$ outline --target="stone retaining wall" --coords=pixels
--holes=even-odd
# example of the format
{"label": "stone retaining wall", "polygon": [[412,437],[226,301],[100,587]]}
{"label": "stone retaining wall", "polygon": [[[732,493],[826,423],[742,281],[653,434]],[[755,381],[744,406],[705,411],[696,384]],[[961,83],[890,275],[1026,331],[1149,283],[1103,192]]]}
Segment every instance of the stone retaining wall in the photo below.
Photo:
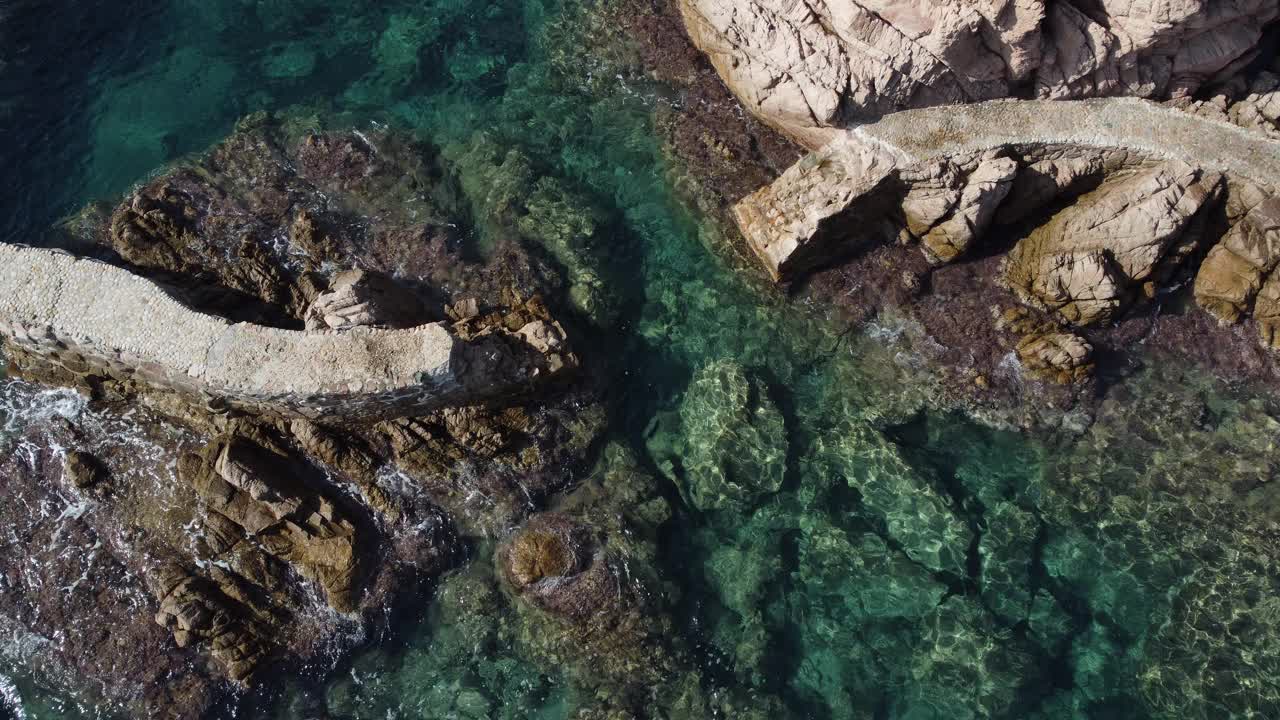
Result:
{"label": "stone retaining wall", "polygon": [[[563,333],[554,323],[528,332],[497,334],[465,342],[441,322],[400,330],[361,328],[344,331],[296,331],[229,321],[190,310],[154,283],[118,267],[52,250],[0,244],[0,334],[15,346],[80,374],[94,373],[139,379],[147,384],[238,405],[311,418],[370,418],[412,414],[449,404],[468,403],[507,392],[517,392],[565,367],[560,357],[547,362],[549,335],[554,346]],[[539,348],[524,340],[537,334]]]}

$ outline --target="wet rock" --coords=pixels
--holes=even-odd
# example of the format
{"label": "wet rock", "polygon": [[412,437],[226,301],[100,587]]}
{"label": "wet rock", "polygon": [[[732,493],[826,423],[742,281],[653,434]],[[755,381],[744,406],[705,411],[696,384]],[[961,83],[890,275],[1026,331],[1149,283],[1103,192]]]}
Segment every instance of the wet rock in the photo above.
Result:
{"label": "wet rock", "polygon": [[229,520],[271,556],[291,564],[300,574],[319,582],[331,607],[341,612],[350,612],[356,605],[356,528],[330,499],[306,491],[295,479],[288,477],[284,459],[239,438],[217,440],[201,454],[201,464],[188,463],[189,481],[212,511]]}
{"label": "wet rock", "polygon": [[1274,4],[1258,0],[1224,5],[1206,0],[1153,6],[1121,0],[1091,3],[1027,0],[968,3],[957,1],[891,3],[848,0],[774,4],[751,0],[680,0],[688,35],[707,55],[728,86],[750,111],[814,150],[831,137],[825,130],[906,108],[977,101],[1023,95],[1030,87],[1038,98],[1061,99],[1127,95],[1158,98],[1190,96],[1205,83],[1250,61],[1261,40],[1263,27],[1280,13]]}
{"label": "wet rock", "polygon": [[519,647],[539,664],[562,667],[580,700],[578,713],[583,717],[642,717],[652,705],[688,708],[691,717],[714,716],[714,708],[737,700],[734,691],[722,698],[700,688],[701,674],[688,656],[670,613],[677,589],[661,580],[658,541],[671,512],[657,482],[640,468],[629,451],[615,443],[605,448],[602,461],[586,482],[563,499],[554,510],[533,515],[501,541],[493,559],[504,591],[511,599],[511,627]]}
{"label": "wet rock", "polygon": [[[478,259],[447,218],[471,215],[472,198],[441,191],[440,154],[391,132],[315,132],[266,114],[252,116],[206,155],[156,176],[109,213],[87,212],[61,229],[70,244],[166,285],[182,302],[206,313],[293,329],[415,326],[425,317],[449,317],[450,331],[472,345],[449,361],[507,377],[532,372],[557,383],[520,397],[479,393],[474,404],[376,423],[326,414],[304,421],[173,393],[133,375],[94,376],[69,353],[55,369],[21,357],[23,377],[84,386],[97,417],[74,437],[33,435],[32,446],[49,456],[33,474],[25,457],[0,460],[0,483],[9,494],[52,509],[68,506],[74,533],[61,519],[38,531],[39,547],[15,546],[0,567],[0,630],[52,636],[64,627],[110,627],[101,637],[90,631],[41,656],[62,672],[50,683],[104,689],[127,717],[195,718],[232,684],[252,687],[264,674],[329,663],[359,640],[385,631],[399,604],[459,559],[455,526],[476,536],[499,534],[521,522],[553,490],[565,487],[605,422],[603,406],[592,388],[569,378],[580,363],[565,331],[541,296],[563,298],[564,276],[520,231],[517,215],[494,218],[494,252]],[[102,462],[102,478],[83,506],[53,448],[80,447]],[[577,238],[600,233],[547,193],[534,225]],[[48,560],[49,585],[5,593],[10,567],[34,559]],[[102,454],[99,432],[136,422],[156,437]],[[487,698],[453,691],[456,707],[484,717]],[[57,543],[58,537],[75,538],[74,553]],[[360,269],[326,280],[334,267]]]}
{"label": "wet rock", "polygon": [[[1220,191],[1221,177],[1175,161],[1110,181],[1064,210],[1017,244],[1005,260],[1005,281],[1027,303],[1050,310],[1077,327],[1114,320],[1144,283],[1159,281],[1161,273],[1171,273],[1169,258],[1179,259],[1174,250],[1198,212],[1214,202]],[[1192,245],[1200,238],[1190,237]]]}
{"label": "wet rock", "polygon": [[224,668],[229,678],[237,682],[247,682],[272,649],[265,640],[270,631],[237,611],[238,604],[228,598],[214,586],[177,568],[169,568],[158,573],[154,582],[158,584],[159,609],[155,617],[156,624],[170,630],[178,647],[187,647],[200,642]]}
{"label": "wet rock", "polygon": [[983,599],[998,615],[1012,623],[1024,619],[1032,609],[1032,589],[1031,576],[1035,560],[1033,554],[1039,523],[1033,514],[1006,500],[987,510],[986,517],[986,529],[979,542],[979,553],[981,560],[981,583]]}
{"label": "wet rock", "polygon": [[306,326],[308,330],[324,329],[343,330],[364,326],[396,328],[411,327],[425,321],[425,316],[420,301],[410,293],[396,285],[390,278],[361,270],[352,270],[337,273],[328,290],[317,297],[306,310]]}
{"label": "wet rock", "polygon": [[64,477],[75,487],[79,489],[86,489],[97,485],[103,478],[103,470],[99,461],[90,454],[80,451],[67,451],[64,461]]}
{"label": "wet rock", "polygon": [[390,521],[395,522],[401,518],[402,511],[395,499],[378,483],[378,470],[381,462],[359,438],[339,435],[305,419],[296,419],[290,422],[290,432],[305,454],[334,469],[346,476],[358,487],[366,503]]}
{"label": "wet rock", "polygon": [[704,510],[749,508],[760,498],[778,489],[784,480],[788,442],[782,416],[768,394],[768,387],[733,361],[723,360],[707,365],[696,374],[680,407],[684,453],[682,486],[693,506]]}
{"label": "wet rock", "polygon": [[1081,382],[1091,376],[1094,368],[1092,360],[1093,348],[1084,338],[1072,333],[1035,333],[1024,336],[1018,343],[1015,349],[1024,370],[1032,377],[1060,384],[1069,384]]}

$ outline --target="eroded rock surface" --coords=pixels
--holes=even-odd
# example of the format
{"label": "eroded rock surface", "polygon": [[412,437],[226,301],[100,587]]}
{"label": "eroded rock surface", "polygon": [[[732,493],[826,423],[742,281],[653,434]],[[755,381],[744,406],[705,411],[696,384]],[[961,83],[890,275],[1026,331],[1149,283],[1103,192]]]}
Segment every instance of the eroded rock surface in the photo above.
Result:
{"label": "eroded rock surface", "polygon": [[830,129],[908,108],[989,100],[1004,97],[1070,99],[1124,95],[1160,99],[1186,96],[1254,59],[1265,25],[1280,15],[1280,8],[1267,0],[1159,2],[1047,0],[912,0],[906,3],[877,0],[821,0],[817,2],[766,2],[759,0],[680,0],[688,32],[746,108],[813,150],[831,139]]}
{"label": "eroded rock surface", "polygon": [[[1153,288],[1162,284],[1199,240],[1189,228],[1199,211],[1214,204],[1222,181],[1221,176],[1203,172],[1180,162],[1162,164],[1116,179],[1083,196],[1017,244],[1007,256],[1005,279],[1025,302],[1051,310],[1073,325],[1087,325],[1112,320],[1144,283]],[[1189,246],[1186,250],[1176,247],[1183,241]]]}

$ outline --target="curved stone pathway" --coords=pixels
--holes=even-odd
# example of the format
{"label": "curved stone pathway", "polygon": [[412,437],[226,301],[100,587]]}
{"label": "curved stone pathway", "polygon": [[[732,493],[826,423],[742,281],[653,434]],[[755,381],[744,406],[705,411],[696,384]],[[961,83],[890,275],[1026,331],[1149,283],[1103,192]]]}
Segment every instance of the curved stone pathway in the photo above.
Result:
{"label": "curved stone pathway", "polygon": [[830,258],[838,246],[859,242],[862,235],[875,230],[879,216],[891,211],[901,199],[894,197],[895,173],[926,161],[1003,148],[1062,146],[1128,150],[1147,158],[1184,162],[1194,167],[1223,173],[1230,182],[1247,182],[1272,194],[1280,177],[1280,142],[1234,125],[1178,111],[1138,99],[1118,98],[1080,101],[1000,101],[909,110],[888,115],[877,122],[842,131],[828,145],[800,160],[773,184],[743,199],[733,210],[745,237],[776,279],[792,279]]}
{"label": "curved stone pathway", "polygon": [[[542,360],[550,327],[469,342],[458,337],[442,322],[400,330],[361,328],[344,331],[297,331],[229,321],[191,310],[150,281],[118,267],[53,250],[0,244],[0,333],[17,346],[80,374],[93,372],[139,378],[152,385],[308,417],[379,417],[408,414],[452,403],[468,402],[519,388],[551,374]],[[536,332],[541,348],[524,341]]]}

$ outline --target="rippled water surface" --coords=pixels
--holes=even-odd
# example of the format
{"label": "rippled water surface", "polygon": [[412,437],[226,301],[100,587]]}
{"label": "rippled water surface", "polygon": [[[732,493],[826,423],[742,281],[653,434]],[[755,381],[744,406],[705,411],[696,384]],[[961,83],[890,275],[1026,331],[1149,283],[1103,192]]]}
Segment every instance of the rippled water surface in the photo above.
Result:
{"label": "rippled water surface", "polygon": [[[0,228],[4,241],[25,242],[91,200],[116,198],[150,173],[223,137],[247,114],[264,109],[351,126],[391,125],[426,138],[457,164],[464,183],[495,182],[503,164],[476,147],[518,150],[534,167],[605,209],[617,231],[592,251],[622,316],[588,343],[611,367],[612,439],[631,447],[677,502],[658,564],[681,647],[706,694],[734,693],[765,718],[1280,718],[1280,593],[1270,480],[1278,425],[1264,404],[1231,396],[1207,380],[1166,368],[1147,370],[1104,400],[1099,421],[1083,434],[1036,438],[984,428],[930,407],[931,389],[924,361],[903,349],[913,327],[886,317],[864,332],[848,334],[811,309],[788,303],[744,270],[720,227],[690,211],[676,192],[679,161],[665,155],[653,113],[671,95],[628,65],[624,37],[612,37],[590,0],[304,0],[14,1],[0,4],[0,167],[6,192]],[[569,718],[580,703],[562,669],[532,664],[484,607],[474,579],[490,572],[482,549],[475,562],[446,579],[432,600],[334,669],[279,684],[243,705],[239,718]],[[10,381],[0,386],[0,452],[20,452],[11,439],[23,428],[85,413],[75,398]],[[0,672],[0,718],[95,717],[17,663]],[[674,704],[649,708],[654,717],[698,718]],[[129,438],[128,419],[102,433]]]}

